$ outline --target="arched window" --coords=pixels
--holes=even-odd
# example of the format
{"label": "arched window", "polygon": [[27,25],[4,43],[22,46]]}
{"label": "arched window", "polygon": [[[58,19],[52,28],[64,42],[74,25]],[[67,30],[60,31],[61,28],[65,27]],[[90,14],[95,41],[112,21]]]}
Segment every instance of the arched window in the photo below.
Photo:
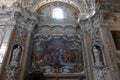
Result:
{"label": "arched window", "polygon": [[63,19],[64,18],[63,15],[63,10],[60,8],[57,8],[53,9],[53,14],[52,12],[53,16],[52,14],[53,18],[58,19]]}

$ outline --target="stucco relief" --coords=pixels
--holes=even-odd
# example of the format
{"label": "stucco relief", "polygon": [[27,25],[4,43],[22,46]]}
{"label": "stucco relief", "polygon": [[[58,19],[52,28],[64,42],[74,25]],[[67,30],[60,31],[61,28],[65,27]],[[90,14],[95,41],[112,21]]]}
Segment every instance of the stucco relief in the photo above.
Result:
{"label": "stucco relief", "polygon": [[69,25],[63,26],[59,25],[55,25],[49,26],[51,25],[43,25],[41,26],[35,30],[36,34],[38,32],[41,34],[75,34],[76,32],[76,27]]}
{"label": "stucco relief", "polygon": [[105,67],[101,68],[97,68],[96,71],[98,79],[99,80],[107,80],[107,77],[106,76],[108,72],[108,67]]}
{"label": "stucco relief", "polygon": [[[61,0],[57,2],[61,2],[69,4],[80,11],[80,13],[79,17],[82,19],[86,19],[94,15],[95,13],[95,0]],[[34,11],[38,10],[41,6],[47,4],[51,2],[55,2],[58,0],[42,0],[34,1],[34,2],[31,0],[27,0],[23,2],[25,3],[24,6],[29,7],[28,10],[31,6],[32,7],[31,10]]]}
{"label": "stucco relief", "polygon": [[36,23],[36,18],[33,14],[33,13],[28,10],[27,9],[22,7],[20,3],[16,2],[12,5],[14,6],[9,9],[11,10],[7,10],[7,9],[5,10],[9,13],[7,14],[10,14],[11,18],[10,19],[7,23],[8,25],[7,26],[15,27],[17,36],[17,39],[21,39],[20,40],[24,38],[26,38],[24,37],[28,35],[26,34],[30,31],[32,31],[33,27]]}
{"label": "stucco relief", "polygon": [[20,40],[25,38],[27,35],[27,31],[28,33],[27,29],[24,28],[20,26],[17,26],[16,32],[17,38],[18,39]]}

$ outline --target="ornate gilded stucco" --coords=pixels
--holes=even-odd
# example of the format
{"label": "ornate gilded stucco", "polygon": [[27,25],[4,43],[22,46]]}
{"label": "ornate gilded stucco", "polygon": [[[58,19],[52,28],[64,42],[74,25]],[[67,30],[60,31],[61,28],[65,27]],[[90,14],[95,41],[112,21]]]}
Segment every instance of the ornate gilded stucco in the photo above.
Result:
{"label": "ornate gilded stucco", "polygon": [[[6,8],[10,10],[8,11],[4,9],[2,9],[6,12],[1,12],[0,15],[4,19],[5,14],[11,16],[8,22],[3,25],[9,28],[7,31],[11,28],[14,27],[13,34],[10,40],[16,43],[16,39],[23,43],[18,43],[14,45],[10,42],[13,47],[9,47],[7,51],[7,55],[4,61],[0,78],[3,80],[7,80],[6,78],[8,78],[8,80],[17,80],[17,76],[19,76],[19,80],[23,80],[23,76],[27,76],[26,72],[25,71],[29,73],[31,75],[28,70],[26,70],[27,68],[33,71],[38,70],[36,71],[42,70],[41,68],[45,67],[44,71],[42,71],[46,73],[43,75],[50,77],[50,73],[58,72],[63,73],[63,75],[60,75],[56,77],[58,75],[54,75],[56,79],[57,80],[58,78],[59,76],[63,77],[65,72],[66,73],[70,73],[67,71],[70,71],[68,65],[71,65],[73,62],[76,63],[75,59],[72,60],[73,56],[75,57],[76,53],[75,53],[73,48],[71,48],[73,42],[73,46],[77,45],[81,46],[82,43],[82,50],[79,46],[78,52],[80,50],[79,54],[83,53],[83,57],[84,67],[83,72],[82,70],[78,71],[78,73],[84,73],[85,78],[92,80],[97,80],[97,78],[100,80],[119,80],[119,74],[116,63],[120,64],[119,63],[119,57],[116,57],[116,49],[114,49],[114,44],[111,38],[110,37],[110,30],[120,30],[119,25],[119,14],[116,15],[110,11],[119,12],[119,2],[118,0],[112,1],[114,0],[105,1],[107,0],[100,0],[96,1],[98,2],[103,6],[96,7],[93,0],[33,0],[19,0],[18,2],[23,5],[16,5],[16,7]],[[54,3],[58,4],[60,2],[64,3],[65,5],[68,4],[73,7],[76,7],[78,11],[80,11],[78,18],[80,18],[80,20],[75,27],[68,24],[68,23],[72,24],[67,20],[67,25],[63,25],[59,24],[59,25],[54,24],[50,25],[49,23],[50,22],[45,20],[48,24],[41,22],[42,23],[38,22],[38,19],[32,16],[36,16],[30,11],[35,12],[35,9],[39,10],[48,4]],[[20,45],[21,51],[23,51],[23,47],[21,46],[24,46],[24,53],[21,54],[21,58],[22,58],[19,62],[21,61],[21,64],[16,65],[11,63],[12,66],[8,66],[10,65],[6,63],[10,61],[8,55],[12,58],[10,55],[14,55],[10,53],[18,46]],[[69,37],[72,35],[77,35],[80,39],[73,38]],[[72,69],[72,72],[77,72],[79,69],[79,67]],[[35,29],[36,27],[36,32],[32,31],[34,26]],[[12,75],[17,73],[17,70],[20,74],[18,75]],[[39,52],[44,53],[46,53],[44,55],[40,54],[39,56]],[[92,11],[97,13],[95,14],[91,15]],[[80,41],[82,40],[81,44],[78,44],[78,41]],[[52,20],[49,21],[55,21],[51,23],[56,23],[57,19],[56,21]],[[56,39],[56,35],[61,37]],[[68,49],[67,49],[63,47],[67,45]],[[32,48],[36,51],[32,53]],[[120,56],[119,52],[117,52],[117,56]],[[36,40],[36,42],[38,38],[38,44],[34,41]],[[54,44],[50,45],[48,44],[53,42]],[[32,58],[31,63],[27,63],[31,60]],[[79,61],[77,62],[82,63],[80,59]],[[52,59],[51,58],[57,59],[56,60],[56,61]],[[76,74],[74,75],[69,75],[72,76],[76,76]],[[111,6],[115,4],[117,4],[115,6]],[[50,36],[48,37],[47,35],[51,35],[51,38]],[[45,56],[41,58],[41,55]],[[42,61],[43,61],[42,65],[40,65]],[[117,6],[116,9],[113,7]],[[9,33],[11,32],[7,33],[7,37]],[[93,4],[89,4],[89,2],[91,3]],[[0,23],[0,27],[1,29],[1,25]],[[33,48],[37,46],[37,48]],[[58,47],[62,45],[62,47]],[[40,51],[39,49],[42,47]],[[42,58],[46,57],[46,59]],[[118,62],[117,60],[116,58],[118,58]],[[7,68],[5,68],[6,66],[7,64]],[[64,44],[62,43],[67,42]],[[64,54],[60,53],[63,52]],[[68,57],[64,56],[67,55]],[[58,57],[58,59],[55,58]],[[41,5],[38,4],[43,4]],[[35,38],[38,37],[37,39]],[[58,49],[55,48],[57,47]],[[95,47],[96,49],[93,48]],[[54,55],[51,54],[56,54]],[[19,70],[18,68],[19,65]]]}

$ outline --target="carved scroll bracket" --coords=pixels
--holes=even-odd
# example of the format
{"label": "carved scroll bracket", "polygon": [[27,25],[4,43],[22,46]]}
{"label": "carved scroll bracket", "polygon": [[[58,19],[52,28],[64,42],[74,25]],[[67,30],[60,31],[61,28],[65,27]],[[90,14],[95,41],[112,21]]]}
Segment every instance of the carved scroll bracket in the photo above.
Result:
{"label": "carved scroll bracket", "polygon": [[103,67],[96,67],[95,70],[97,74],[98,80],[108,80],[106,78],[108,70],[109,70],[109,67],[105,66]]}
{"label": "carved scroll bracket", "polygon": [[16,24],[16,21],[14,20],[9,20],[6,24],[6,28],[11,29],[13,29]]}
{"label": "carved scroll bracket", "polygon": [[27,37],[27,33],[32,31],[34,26],[37,22],[36,17],[33,15],[34,14],[25,8],[21,8],[23,7],[18,3],[13,4],[16,6],[14,7],[13,8],[13,12],[11,12],[11,16],[10,23],[11,21],[13,25],[14,24],[16,31],[17,39],[19,39],[20,40],[25,38],[26,35]]}
{"label": "carved scroll bracket", "polygon": [[[94,16],[86,20],[82,20],[81,19],[80,24],[82,31],[82,32],[86,33],[92,38],[90,39],[94,41],[92,42],[97,42],[99,37],[99,35],[97,34],[99,30],[100,26],[101,19],[101,15],[97,12]],[[99,11],[98,9],[97,11]]]}
{"label": "carved scroll bracket", "polygon": [[18,65],[14,66],[9,66],[7,69],[7,80],[18,80],[16,78],[17,74],[21,69]]}

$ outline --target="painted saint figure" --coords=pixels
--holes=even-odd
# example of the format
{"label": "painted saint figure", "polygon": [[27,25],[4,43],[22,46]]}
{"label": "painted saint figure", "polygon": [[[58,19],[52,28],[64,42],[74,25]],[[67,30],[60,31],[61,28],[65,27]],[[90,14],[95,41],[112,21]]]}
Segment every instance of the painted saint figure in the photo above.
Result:
{"label": "painted saint figure", "polygon": [[18,56],[21,50],[20,46],[17,46],[17,48],[13,49],[11,62],[11,65],[17,65],[18,63],[17,58],[18,60]]}
{"label": "painted saint figure", "polygon": [[100,59],[100,51],[95,47],[93,47],[93,51],[95,58],[95,64],[96,66],[101,65],[102,65],[102,63]]}

